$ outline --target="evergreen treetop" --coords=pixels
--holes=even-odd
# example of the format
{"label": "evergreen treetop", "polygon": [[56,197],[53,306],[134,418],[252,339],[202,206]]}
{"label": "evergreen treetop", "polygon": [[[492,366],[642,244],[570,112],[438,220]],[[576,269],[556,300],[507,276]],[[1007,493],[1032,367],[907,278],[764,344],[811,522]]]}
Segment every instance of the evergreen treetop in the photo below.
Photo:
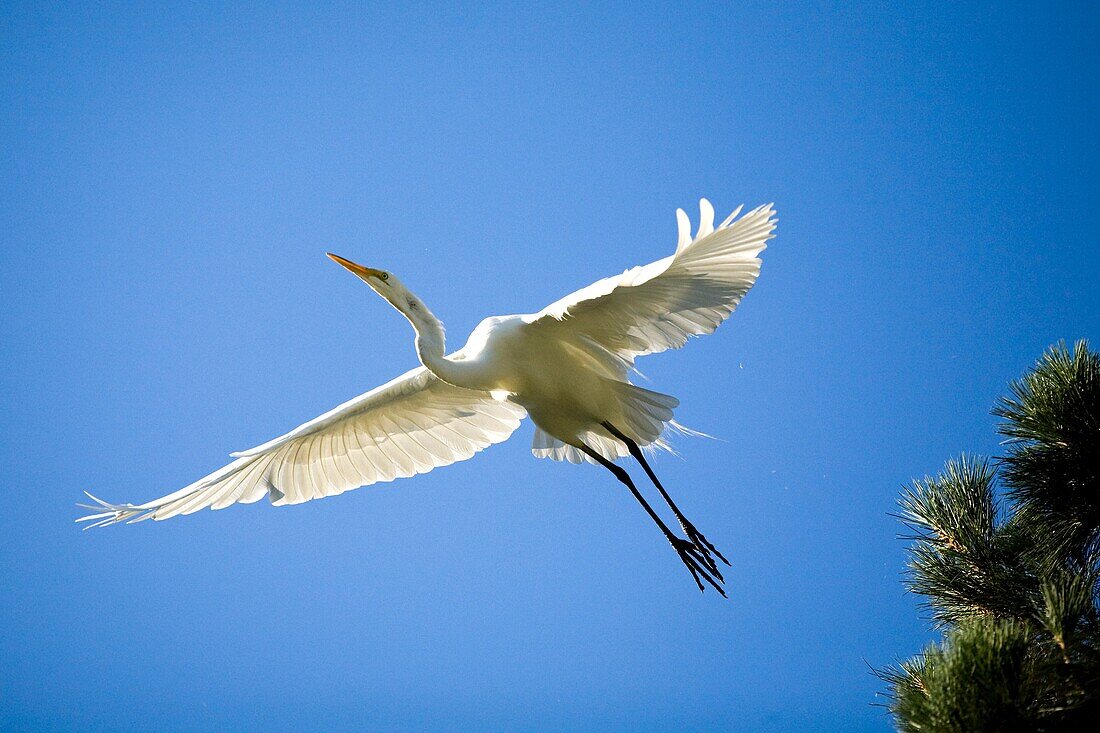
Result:
{"label": "evergreen treetop", "polygon": [[900,519],[913,531],[907,588],[920,595],[943,636],[917,657],[878,673],[890,686],[888,706],[900,731],[940,732],[1077,730],[1100,719],[1100,430],[1100,357],[1080,341],[1072,353],[1062,343],[1050,349],[994,408],[1008,453],[996,460],[965,456],[950,462],[938,476],[913,482],[902,494]]}

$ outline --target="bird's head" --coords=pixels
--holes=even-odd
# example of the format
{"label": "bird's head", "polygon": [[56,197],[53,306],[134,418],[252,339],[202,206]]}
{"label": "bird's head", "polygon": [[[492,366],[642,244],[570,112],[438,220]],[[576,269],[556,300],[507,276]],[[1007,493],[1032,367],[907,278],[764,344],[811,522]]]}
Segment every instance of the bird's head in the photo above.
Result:
{"label": "bird's head", "polygon": [[328,257],[354,274],[366,283],[377,293],[411,320],[418,310],[422,309],[423,305],[393,273],[378,269],[363,266],[332,253],[327,253]]}

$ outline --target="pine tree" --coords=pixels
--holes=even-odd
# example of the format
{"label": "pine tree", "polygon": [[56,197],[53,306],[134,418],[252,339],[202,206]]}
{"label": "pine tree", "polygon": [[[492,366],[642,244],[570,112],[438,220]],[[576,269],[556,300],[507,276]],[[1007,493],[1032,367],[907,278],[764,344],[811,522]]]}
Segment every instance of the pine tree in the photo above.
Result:
{"label": "pine tree", "polygon": [[935,477],[913,482],[900,497],[901,519],[913,532],[907,588],[925,598],[925,605],[943,638],[916,657],[877,673],[889,683],[888,706],[900,731],[930,733],[1095,730],[1100,720],[1100,428],[1100,357],[1080,341],[1071,354],[1063,343],[1050,349],[994,409],[1008,454],[993,461],[962,455]]}

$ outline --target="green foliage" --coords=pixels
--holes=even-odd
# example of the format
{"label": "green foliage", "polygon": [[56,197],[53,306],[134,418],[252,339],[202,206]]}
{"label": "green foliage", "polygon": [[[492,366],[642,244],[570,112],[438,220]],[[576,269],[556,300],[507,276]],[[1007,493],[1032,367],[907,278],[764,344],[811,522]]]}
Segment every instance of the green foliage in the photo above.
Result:
{"label": "green foliage", "polygon": [[[878,673],[890,686],[888,706],[900,731],[936,732],[1077,730],[1100,717],[1100,360],[1082,341],[1072,354],[1062,345],[1052,348],[993,411],[1005,421],[999,430],[1007,439],[1008,455],[996,462],[965,456],[949,463],[939,476],[913,482],[900,498],[901,520],[913,531],[908,588],[921,596],[944,637],[915,658]],[[998,477],[1007,491],[1005,501],[998,500]]]}
{"label": "green foliage", "polygon": [[1085,342],[1079,342],[1071,355],[1063,343],[1048,351],[1033,370],[1011,386],[1012,396],[1002,399],[993,414],[1005,419],[999,430],[1007,439],[1010,452],[1003,460],[1002,472],[1009,496],[1032,527],[1042,534],[1038,549],[1051,561],[1095,562],[1100,538],[1100,355],[1089,351]]}
{"label": "green foliage", "polygon": [[942,626],[987,614],[1011,617],[1026,599],[1019,597],[1021,575],[1026,574],[1021,565],[1019,544],[1013,531],[998,524],[994,488],[995,472],[988,461],[965,456],[948,464],[940,476],[917,481],[905,491],[900,501],[902,520],[916,533],[911,537],[916,541],[911,551],[909,589],[928,598],[926,604],[934,619]]}
{"label": "green foliage", "polygon": [[1025,623],[982,618],[966,621],[951,630],[940,644],[931,644],[922,655],[882,675],[893,684],[893,710],[901,731],[1032,731],[1037,729],[1040,717],[1035,704],[1023,692],[1029,685],[1034,672],[1028,656],[1030,631]]}

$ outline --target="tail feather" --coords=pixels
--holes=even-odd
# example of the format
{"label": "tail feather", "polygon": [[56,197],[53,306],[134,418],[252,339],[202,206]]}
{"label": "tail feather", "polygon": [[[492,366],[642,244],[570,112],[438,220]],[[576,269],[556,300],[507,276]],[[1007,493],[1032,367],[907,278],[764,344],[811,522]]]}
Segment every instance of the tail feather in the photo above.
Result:
{"label": "tail feather", "polygon": [[[680,403],[675,397],[650,390],[622,381],[607,379],[607,386],[615,395],[618,414],[605,416],[621,431],[642,446],[657,450],[672,451],[671,447],[664,438],[673,430],[683,430],[673,419],[674,410]],[[573,445],[536,427],[531,453],[539,458],[576,463],[595,461]],[[612,461],[630,454],[625,444],[612,436],[599,424],[595,422],[575,438],[605,458]]]}

